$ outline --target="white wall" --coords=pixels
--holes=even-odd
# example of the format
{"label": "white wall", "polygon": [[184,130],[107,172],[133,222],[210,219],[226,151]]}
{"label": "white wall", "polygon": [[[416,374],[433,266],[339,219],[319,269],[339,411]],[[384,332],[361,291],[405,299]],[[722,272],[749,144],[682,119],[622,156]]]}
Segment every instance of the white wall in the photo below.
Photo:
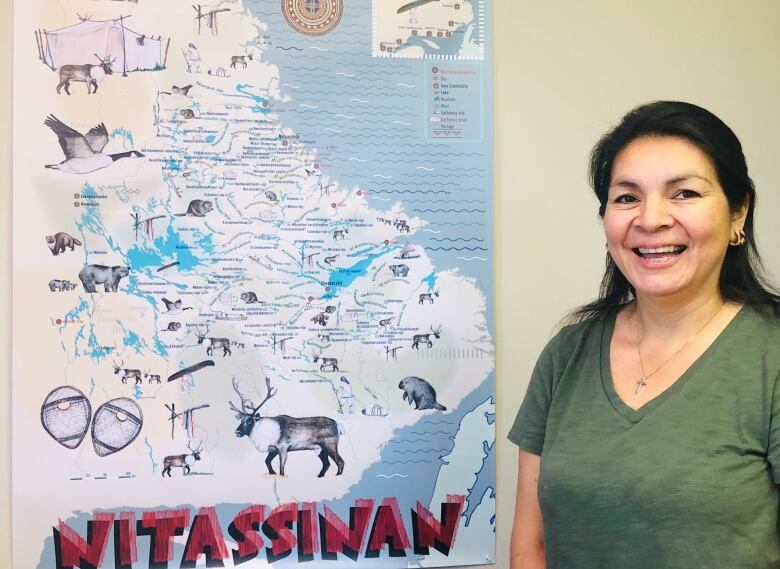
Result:
{"label": "white wall", "polygon": [[[523,395],[535,358],[561,316],[569,309],[594,297],[603,261],[603,238],[586,180],[587,155],[595,140],[633,105],[660,98],[688,100],[709,108],[724,119],[741,138],[759,197],[757,228],[767,266],[780,276],[780,230],[774,220],[780,213],[780,173],[776,171],[780,128],[780,73],[777,66],[780,43],[780,2],[753,0],[590,0],[494,0],[496,223],[495,231],[497,292],[499,494],[497,567],[508,567],[508,538],[511,527],[517,450],[504,438]],[[4,317],[0,318],[0,425],[0,504],[0,567],[10,567],[10,417],[10,163],[10,81],[0,82],[0,123],[6,128],[0,136],[0,281]],[[8,71],[11,64],[11,0],[0,0],[0,66]]]}

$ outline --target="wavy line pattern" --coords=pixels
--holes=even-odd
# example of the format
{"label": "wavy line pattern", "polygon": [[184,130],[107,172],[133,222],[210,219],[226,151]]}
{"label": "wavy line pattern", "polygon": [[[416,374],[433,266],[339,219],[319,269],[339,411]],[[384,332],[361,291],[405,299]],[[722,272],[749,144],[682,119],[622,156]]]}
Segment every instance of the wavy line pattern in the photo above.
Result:
{"label": "wavy line pattern", "polygon": [[444,251],[452,251],[450,250],[459,251],[465,251],[463,250],[472,251],[486,251],[489,249],[482,247],[425,247],[426,250],[435,251],[439,250]]}
{"label": "wavy line pattern", "polygon": [[479,241],[481,242],[485,240],[481,238],[471,237],[473,238],[451,238],[447,237],[443,238],[437,238],[433,237],[435,238],[431,238],[431,241]]}
{"label": "wavy line pattern", "polygon": [[426,208],[423,208],[414,210],[418,212],[443,213],[485,213],[485,210],[475,208],[471,209],[448,209],[438,208],[434,209]]}

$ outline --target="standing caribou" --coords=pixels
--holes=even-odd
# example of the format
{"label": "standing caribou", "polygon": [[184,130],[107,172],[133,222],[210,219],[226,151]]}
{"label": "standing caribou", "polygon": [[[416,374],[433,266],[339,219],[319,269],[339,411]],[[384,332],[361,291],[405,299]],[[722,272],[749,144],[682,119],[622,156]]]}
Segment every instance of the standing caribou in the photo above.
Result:
{"label": "standing caribou", "polygon": [[64,87],[66,94],[70,95],[69,86],[71,81],[79,82],[83,82],[87,83],[88,95],[97,91],[97,82],[102,80],[105,76],[113,73],[111,67],[116,59],[108,56],[104,59],[99,56],[95,53],[95,57],[99,60],[100,64],[66,65],[61,66],[59,70],[59,75],[60,81],[56,88],[57,93],[60,94],[62,88]]}
{"label": "standing caribou", "polygon": [[419,300],[418,304],[424,304],[425,300],[432,304],[434,303],[434,297],[439,297],[439,290],[437,289],[432,292],[424,293],[419,293]]}
{"label": "standing caribou", "polygon": [[192,452],[187,454],[173,455],[166,456],[164,459],[164,468],[162,472],[162,476],[166,476],[166,472],[170,478],[171,476],[171,469],[174,467],[181,467],[184,475],[189,474],[192,464],[197,461],[201,460],[200,454],[202,450],[202,445],[198,445],[197,449],[192,449],[189,442],[186,447]]}
{"label": "standing caribou", "polygon": [[140,369],[129,369],[123,368],[124,363],[122,359],[121,363],[117,364],[114,360],[113,364],[114,370],[114,374],[119,376],[123,384],[126,384],[128,379],[134,379],[136,384],[142,384],[142,375]]}
{"label": "standing caribou", "polygon": [[419,343],[427,344],[428,348],[430,348],[433,346],[433,342],[431,341],[430,336],[433,335],[436,339],[440,339],[441,327],[440,325],[435,331],[432,325],[430,327],[431,331],[430,333],[422,334],[417,334],[413,335],[413,339],[412,348],[419,350]]}
{"label": "standing caribou", "polygon": [[329,371],[334,372],[339,371],[338,364],[338,359],[330,357],[323,357],[317,354],[313,354],[313,362],[316,363],[321,360],[320,371]]}
{"label": "standing caribou", "polygon": [[268,453],[265,462],[270,475],[276,475],[271,462],[279,455],[279,474],[283,476],[288,452],[302,450],[317,450],[323,466],[317,477],[323,477],[330,466],[329,457],[337,466],[337,475],[342,475],[345,463],[338,451],[339,434],[338,425],[333,419],[323,416],[298,418],[282,415],[271,417],[262,417],[259,412],[260,408],[272,397],[276,394],[276,389],[270,387],[270,379],[266,377],[267,394],[263,401],[256,406],[239,392],[237,380],[233,377],[232,384],[241,401],[240,409],[230,400],[229,405],[241,422],[235,432],[237,437],[247,436],[260,453]]}
{"label": "standing caribou", "polygon": [[212,355],[214,349],[223,349],[223,356],[232,355],[232,351],[230,349],[231,341],[226,338],[212,338],[214,337],[207,338],[206,336],[209,330],[208,325],[203,333],[198,326],[196,327],[197,341],[198,345],[205,345],[206,349],[207,355]]}

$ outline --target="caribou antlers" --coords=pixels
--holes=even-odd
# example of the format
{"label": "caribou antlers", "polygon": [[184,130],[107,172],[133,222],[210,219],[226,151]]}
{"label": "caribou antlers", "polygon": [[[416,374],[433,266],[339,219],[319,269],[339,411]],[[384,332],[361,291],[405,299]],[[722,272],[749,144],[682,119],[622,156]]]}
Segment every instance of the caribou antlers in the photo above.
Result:
{"label": "caribou antlers", "polygon": [[229,403],[230,408],[237,413],[241,415],[252,415],[258,412],[261,407],[271,398],[276,394],[277,390],[276,388],[272,388],[270,384],[270,380],[267,376],[265,380],[267,391],[267,395],[258,406],[254,406],[251,400],[245,398],[238,388],[238,382],[235,377],[232,380],[232,384],[234,389],[240,398],[241,402],[241,410],[231,401]]}

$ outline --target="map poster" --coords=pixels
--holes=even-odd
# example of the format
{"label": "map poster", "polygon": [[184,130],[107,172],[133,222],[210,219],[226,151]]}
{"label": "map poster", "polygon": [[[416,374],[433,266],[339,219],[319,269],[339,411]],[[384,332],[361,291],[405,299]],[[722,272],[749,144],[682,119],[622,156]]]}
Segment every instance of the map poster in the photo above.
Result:
{"label": "map poster", "polygon": [[13,566],[20,569],[238,567],[434,567],[493,563],[495,544],[495,410],[492,212],[492,133],[489,4],[486,0],[23,0],[14,4],[13,397]]}

